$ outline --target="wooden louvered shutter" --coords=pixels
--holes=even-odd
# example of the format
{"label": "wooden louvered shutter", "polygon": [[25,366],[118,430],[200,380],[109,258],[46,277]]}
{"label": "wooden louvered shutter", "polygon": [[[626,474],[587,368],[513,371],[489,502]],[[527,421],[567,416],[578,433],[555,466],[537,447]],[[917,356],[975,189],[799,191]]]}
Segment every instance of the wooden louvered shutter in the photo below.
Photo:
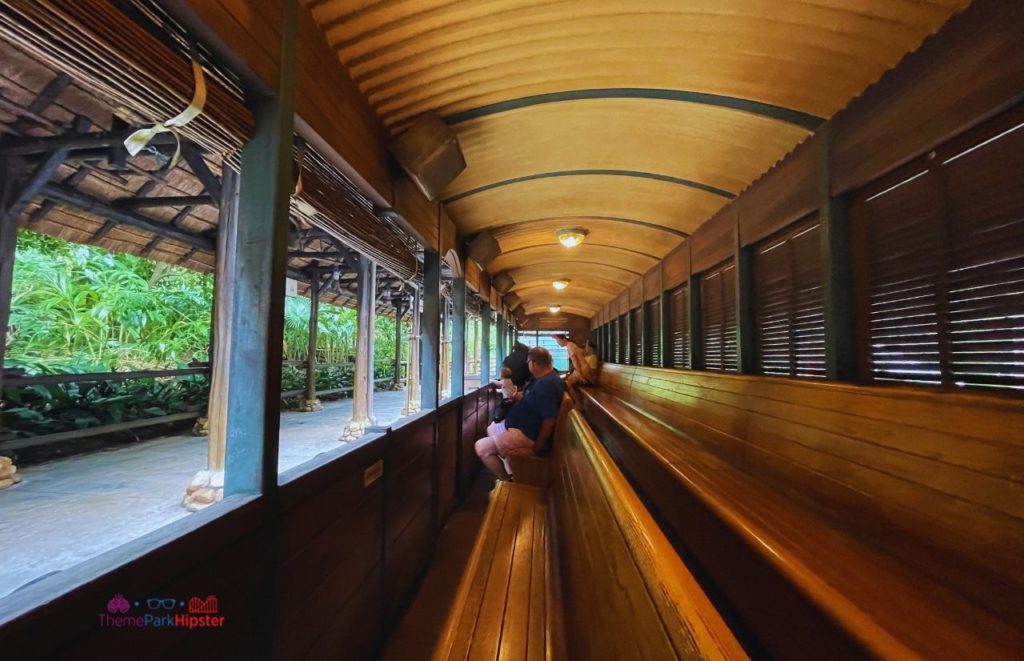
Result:
{"label": "wooden louvered shutter", "polygon": [[667,345],[666,366],[677,368],[691,368],[689,352],[690,338],[689,298],[687,285],[683,284],[671,291],[669,295],[668,318],[669,337],[666,338]]}
{"label": "wooden louvered shutter", "polygon": [[641,308],[637,308],[630,311],[629,315],[630,331],[630,346],[629,365],[641,365],[642,361],[642,344],[643,340],[642,331],[642,312]]}
{"label": "wooden louvered shutter", "polygon": [[757,339],[757,365],[762,374],[825,378],[825,356],[823,282],[823,263],[819,220],[816,216],[757,244],[754,249],[754,304]]}
{"label": "wooden louvered shutter", "polygon": [[628,343],[629,337],[628,318],[628,314],[623,314],[617,319],[618,329],[618,337],[617,362],[621,364],[628,364],[628,360],[629,348]]}
{"label": "wooden louvered shutter", "polygon": [[644,365],[651,366],[661,366],[661,335],[660,331],[661,323],[661,305],[660,298],[656,298],[645,303],[644,307],[645,321],[645,331],[647,351],[647,355],[645,356]]}
{"label": "wooden louvered shutter", "polygon": [[705,273],[701,278],[701,316],[705,366],[707,370],[728,371],[738,371],[737,339],[736,271],[733,259],[729,259],[727,262]]}
{"label": "wooden louvered shutter", "polygon": [[1024,363],[1019,352],[1024,348],[1024,186],[1024,107],[1018,107],[936,150],[931,158],[922,158],[866,188],[856,197],[855,222],[864,224],[869,254],[869,328],[871,377],[878,381],[896,381],[957,387],[1024,390]]}

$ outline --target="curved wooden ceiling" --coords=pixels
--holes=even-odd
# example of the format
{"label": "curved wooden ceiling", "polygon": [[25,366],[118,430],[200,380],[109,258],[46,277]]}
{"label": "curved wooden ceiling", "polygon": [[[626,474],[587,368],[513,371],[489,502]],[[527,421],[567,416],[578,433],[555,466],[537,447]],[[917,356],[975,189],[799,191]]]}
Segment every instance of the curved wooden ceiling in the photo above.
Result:
{"label": "curved wooden ceiling", "polygon": [[[444,195],[446,210],[465,235],[492,228],[504,253],[487,267],[492,274],[509,269],[528,313],[546,308],[553,292],[542,280],[569,270],[579,296],[570,312],[590,316],[743,189],[941,25],[970,0],[306,0],[332,45],[386,125],[395,133],[422,112],[436,111],[456,129],[469,166]],[[592,230],[584,245],[569,252],[555,243],[554,228],[577,224]]]}

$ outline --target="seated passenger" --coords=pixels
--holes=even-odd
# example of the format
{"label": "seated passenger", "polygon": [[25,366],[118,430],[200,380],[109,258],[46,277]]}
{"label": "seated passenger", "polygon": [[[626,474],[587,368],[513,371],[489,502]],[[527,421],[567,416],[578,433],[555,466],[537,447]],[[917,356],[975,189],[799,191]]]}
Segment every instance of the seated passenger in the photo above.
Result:
{"label": "seated passenger", "polygon": [[596,356],[592,359],[588,360],[586,353],[579,345],[572,341],[564,334],[554,334],[552,336],[560,346],[567,349],[571,370],[565,380],[566,387],[574,401],[579,401],[575,390],[578,385],[590,385],[595,370],[591,367],[592,363],[596,368]]}
{"label": "seated passenger", "polygon": [[502,367],[501,374],[500,385],[503,398],[493,418],[492,422],[500,422],[504,419],[511,407],[514,403],[514,399],[519,391],[519,388],[512,382],[511,375],[511,369],[507,367]]}
{"label": "seated passenger", "polygon": [[511,352],[503,361],[503,367],[508,367],[511,371],[511,379],[518,389],[522,390],[531,376],[527,364],[527,360],[529,347],[521,342],[517,341],[514,345]]}
{"label": "seated passenger", "polygon": [[553,432],[565,387],[557,372],[553,367],[551,354],[545,348],[535,347],[529,350],[527,364],[533,378],[521,393],[503,421],[495,422],[487,427],[487,436],[475,442],[475,451],[486,467],[500,479],[508,481],[511,477],[504,461],[510,450],[521,448],[532,449],[536,444],[544,445]]}

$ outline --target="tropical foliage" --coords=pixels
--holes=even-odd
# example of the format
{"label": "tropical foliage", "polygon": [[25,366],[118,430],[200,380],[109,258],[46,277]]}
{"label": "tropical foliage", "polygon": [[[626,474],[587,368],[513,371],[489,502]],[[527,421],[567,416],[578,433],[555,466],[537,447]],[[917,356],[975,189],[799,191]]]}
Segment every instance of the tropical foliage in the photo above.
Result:
{"label": "tropical foliage", "polygon": [[[9,335],[5,367],[23,368],[29,374],[86,373],[180,368],[194,361],[207,361],[213,292],[213,276],[24,231],[18,237]],[[4,428],[35,434],[69,430],[156,416],[204,407],[209,385],[206,376],[171,379],[153,379],[12,388],[4,389]],[[349,387],[352,382],[352,366],[347,364],[355,352],[356,311],[323,303],[319,312],[317,360],[325,364],[317,370],[318,389]],[[294,296],[285,302],[285,360],[304,360],[307,348],[310,300]],[[393,374],[395,323],[392,317],[378,316],[376,322],[377,378]],[[305,386],[305,372],[300,368],[286,365],[283,372],[283,390],[297,390]]]}

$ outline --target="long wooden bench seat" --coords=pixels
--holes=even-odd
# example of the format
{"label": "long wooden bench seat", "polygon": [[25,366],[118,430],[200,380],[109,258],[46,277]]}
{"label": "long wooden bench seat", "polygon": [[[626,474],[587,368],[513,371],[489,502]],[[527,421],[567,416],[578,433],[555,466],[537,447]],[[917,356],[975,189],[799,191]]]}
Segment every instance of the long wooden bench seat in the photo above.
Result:
{"label": "long wooden bench seat", "polygon": [[547,489],[516,483],[498,483],[491,496],[487,514],[462,580],[441,641],[434,651],[433,659],[661,659],[744,658],[748,657],[579,413],[573,410],[559,426],[552,460],[555,470],[553,486]]}
{"label": "long wooden bench seat", "polygon": [[[948,411],[917,393],[885,389],[884,398],[866,388],[812,386],[783,380],[606,365],[599,388],[585,390],[586,417],[670,533],[678,549],[706,572],[711,589],[719,592],[766,653],[774,656],[976,658],[1011,658],[1023,648],[1019,603],[1021,579],[1021,525],[1011,516],[984,510],[977,503],[987,496],[960,484],[959,503],[932,491],[932,512],[916,512],[915,480],[935,479],[915,473],[914,454],[904,460],[904,474],[883,475],[866,451],[851,458],[856,443],[877,442],[876,453],[884,455],[886,443],[914,449],[939,472],[927,452],[970,426],[963,419],[952,425]],[[999,413],[1002,425],[1021,420],[1017,405],[967,396],[944,406],[988,404],[985,414]],[[988,457],[976,456],[972,460],[1001,466],[1011,478],[1021,444],[1011,437],[1000,463],[991,447]],[[1019,512],[1021,493],[1010,488],[1003,509]],[[896,409],[878,412],[863,398],[873,396]],[[984,434],[991,430],[991,420],[974,411]]]}

